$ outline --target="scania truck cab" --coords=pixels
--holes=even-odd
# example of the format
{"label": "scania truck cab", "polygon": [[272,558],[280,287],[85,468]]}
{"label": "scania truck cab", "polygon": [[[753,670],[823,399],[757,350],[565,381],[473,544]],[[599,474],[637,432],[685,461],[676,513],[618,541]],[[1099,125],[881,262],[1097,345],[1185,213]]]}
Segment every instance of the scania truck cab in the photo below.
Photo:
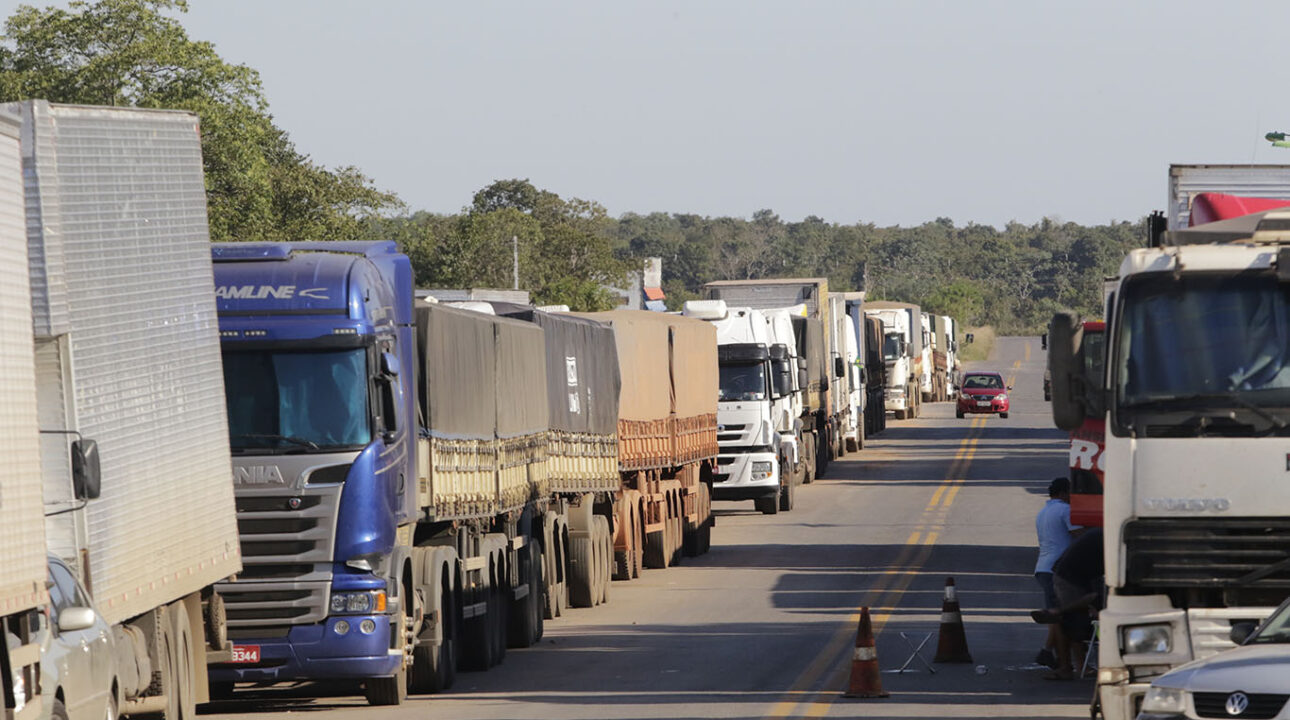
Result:
{"label": "scania truck cab", "polygon": [[[722,299],[685,302],[683,315],[713,323],[717,332],[720,390],[718,409],[718,468],[712,488],[714,500],[753,500],[759,511],[768,514],[791,510],[801,478],[798,470],[798,435],[800,431],[800,389],[796,383],[796,361],[791,322],[787,316],[773,324],[763,312],[748,307],[728,307]],[[789,335],[786,339],[779,336],[786,327]]]}
{"label": "scania truck cab", "polygon": [[[1087,383],[1105,402],[1104,513],[1107,601],[1100,618],[1099,696],[1106,718],[1119,720],[1165,710],[1143,702],[1152,679],[1175,667],[1233,646],[1230,634],[1236,624],[1261,621],[1290,591],[1290,509],[1284,489],[1290,453],[1290,235],[1274,229],[1241,241],[1210,245],[1183,245],[1133,250],[1123,262],[1107,307],[1105,336],[1107,365],[1099,383],[1082,378],[1081,346],[1092,339],[1075,315],[1056,315],[1050,336],[1054,420],[1062,429],[1077,430],[1091,410],[1082,390]],[[1290,228],[1290,216],[1269,217],[1263,223]]]}
{"label": "scania truck cab", "polygon": [[245,569],[236,581],[217,587],[226,604],[235,662],[212,669],[215,684],[334,678],[366,679],[369,698],[400,678],[405,668],[405,591],[416,499],[415,400],[408,379],[415,378],[411,266],[393,243],[216,244],[213,254],[238,519]]}

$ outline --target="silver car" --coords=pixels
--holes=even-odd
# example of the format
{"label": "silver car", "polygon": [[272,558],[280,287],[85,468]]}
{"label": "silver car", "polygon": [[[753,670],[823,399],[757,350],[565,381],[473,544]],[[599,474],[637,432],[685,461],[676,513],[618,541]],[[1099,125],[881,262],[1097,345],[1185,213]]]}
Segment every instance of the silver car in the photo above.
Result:
{"label": "silver car", "polygon": [[1224,718],[1240,720],[1290,719],[1290,605],[1290,598],[1280,605],[1266,621],[1255,630],[1250,623],[1233,626],[1232,638],[1239,646],[1208,658],[1183,665],[1157,678],[1146,693],[1138,720],[1170,720],[1186,718]]}
{"label": "silver car", "polygon": [[109,625],[95,609],[87,592],[68,567],[59,558],[49,557],[50,622],[46,623],[41,633],[41,688],[43,705],[48,717],[59,720],[116,720],[119,703],[113,689],[118,681],[113,632]]}

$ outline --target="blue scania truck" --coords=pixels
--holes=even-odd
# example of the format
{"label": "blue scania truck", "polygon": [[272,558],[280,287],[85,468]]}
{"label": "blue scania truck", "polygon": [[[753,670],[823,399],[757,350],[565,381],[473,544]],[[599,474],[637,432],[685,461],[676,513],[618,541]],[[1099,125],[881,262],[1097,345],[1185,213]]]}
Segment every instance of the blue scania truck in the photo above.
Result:
{"label": "blue scania truck", "polygon": [[[217,588],[225,603],[234,658],[211,669],[212,689],[231,693],[235,683],[338,678],[362,680],[370,704],[399,704],[409,690],[433,692],[451,685],[456,668],[484,669],[501,661],[507,647],[526,646],[540,637],[545,609],[562,604],[550,594],[561,591],[569,504],[550,492],[546,481],[547,383],[542,330],[538,325],[414,300],[411,264],[393,242],[353,243],[215,244],[213,254],[243,573]],[[606,526],[601,544],[612,547]]]}

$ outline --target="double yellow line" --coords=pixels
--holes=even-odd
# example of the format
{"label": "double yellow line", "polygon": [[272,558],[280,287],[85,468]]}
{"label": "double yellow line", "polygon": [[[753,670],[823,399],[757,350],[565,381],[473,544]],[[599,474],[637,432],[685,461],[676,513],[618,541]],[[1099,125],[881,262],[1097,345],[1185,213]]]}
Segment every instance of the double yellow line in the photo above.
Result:
{"label": "double yellow line", "polygon": [[968,433],[961,442],[941,484],[936,489],[894,563],[881,572],[873,587],[866,591],[863,601],[835,631],[825,646],[795,681],[786,694],[786,698],[775,705],[766,717],[775,720],[793,717],[823,717],[839,696],[841,690],[831,676],[820,691],[809,691],[830,668],[839,676],[848,668],[841,660],[851,654],[843,654],[844,648],[853,643],[861,607],[875,608],[871,615],[875,637],[880,632],[903,595],[931,554],[934,545],[946,525],[948,513],[966,478],[967,470],[975,454],[979,438],[989,416],[973,416]]}

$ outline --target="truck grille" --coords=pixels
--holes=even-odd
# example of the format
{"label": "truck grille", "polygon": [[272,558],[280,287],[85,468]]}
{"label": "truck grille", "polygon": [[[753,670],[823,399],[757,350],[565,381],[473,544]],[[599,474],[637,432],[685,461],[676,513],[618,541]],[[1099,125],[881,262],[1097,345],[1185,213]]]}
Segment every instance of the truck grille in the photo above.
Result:
{"label": "truck grille", "polygon": [[255,628],[319,622],[325,618],[330,586],[334,537],[340,486],[293,489],[241,490],[236,499],[238,525],[244,568],[237,581],[218,585],[217,589],[225,600],[230,628],[241,628],[255,636]]}
{"label": "truck grille", "polygon": [[1227,699],[1232,693],[1198,692],[1193,694],[1193,698],[1197,714],[1203,718],[1227,718],[1238,717],[1244,720],[1268,720],[1277,716],[1290,696],[1283,694],[1264,694],[1244,693],[1250,702],[1243,713],[1236,715],[1229,714],[1226,708]]}
{"label": "truck grille", "polygon": [[1127,563],[1126,578],[1129,585],[1159,589],[1233,587],[1242,586],[1259,589],[1290,589],[1290,564],[1266,573],[1267,568],[1290,559],[1290,518],[1152,518],[1133,521],[1125,525],[1124,536]]}

